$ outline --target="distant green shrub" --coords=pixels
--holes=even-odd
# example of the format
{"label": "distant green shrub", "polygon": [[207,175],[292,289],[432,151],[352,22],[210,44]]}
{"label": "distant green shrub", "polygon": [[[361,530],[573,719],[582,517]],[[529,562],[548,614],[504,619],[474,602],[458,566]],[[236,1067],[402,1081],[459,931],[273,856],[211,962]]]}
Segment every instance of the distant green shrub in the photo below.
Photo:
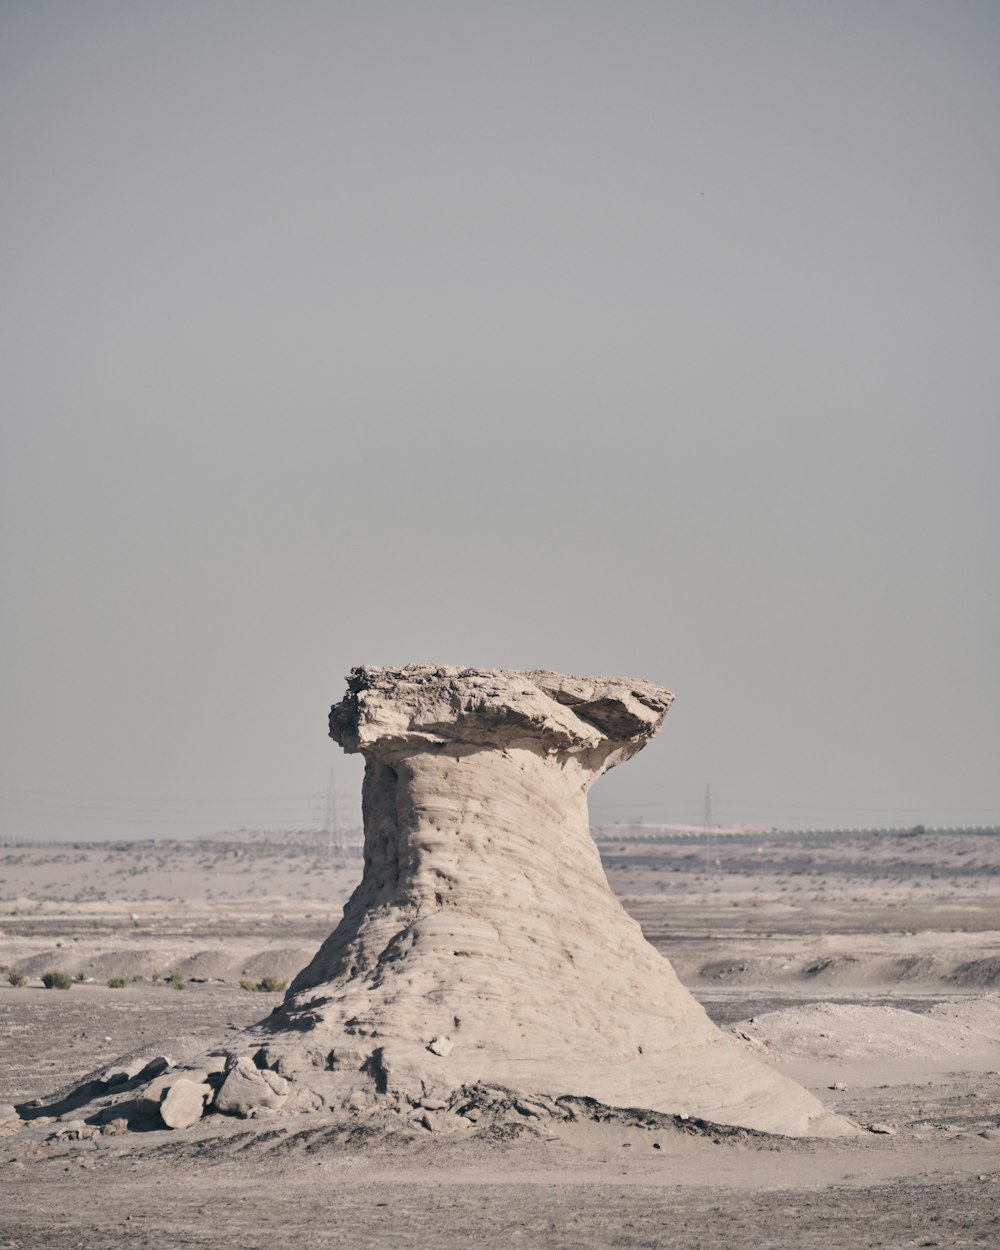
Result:
{"label": "distant green shrub", "polygon": [[69,990],[73,983],[72,977],[67,972],[56,970],[45,972],[42,976],[43,985],[48,989]]}
{"label": "distant green shrub", "polygon": [[271,993],[283,991],[288,982],[273,975],[268,975],[256,982],[250,979],[244,979],[240,981],[240,986],[244,991],[253,992],[266,992]]}
{"label": "distant green shrub", "polygon": [[108,988],[124,988],[126,984],[126,980],[124,977],[116,976],[108,979],[107,984]]}
{"label": "distant green shrub", "polygon": [[6,975],[9,983],[12,987],[18,988],[22,987],[26,984],[27,978],[25,974],[13,970],[9,970]]}
{"label": "distant green shrub", "polygon": [[180,973],[175,973],[170,977],[170,982],[173,989],[178,990],[184,990],[186,986],[185,978]]}
{"label": "distant green shrub", "polygon": [[81,971],[74,975],[74,981],[77,983],[84,983],[86,980],[86,974]]}

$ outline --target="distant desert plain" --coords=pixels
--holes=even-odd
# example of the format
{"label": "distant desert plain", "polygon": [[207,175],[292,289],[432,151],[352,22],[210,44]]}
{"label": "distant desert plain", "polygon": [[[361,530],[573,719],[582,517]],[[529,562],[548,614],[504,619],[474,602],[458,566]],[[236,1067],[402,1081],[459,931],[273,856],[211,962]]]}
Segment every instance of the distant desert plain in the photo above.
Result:
{"label": "distant desert plain", "polygon": [[[9,1104],[0,1133],[0,1246],[5,1250],[236,1248],[517,1247],[779,1248],[1000,1246],[1000,834],[922,830],[899,834],[755,835],[629,840],[625,829],[594,830],[611,888],[716,1024],[753,1055],[794,1079],[865,1132],[841,1139],[794,1138],[616,1113],[552,1126],[513,1112],[457,1135],[435,1133],[417,1121],[388,1134],[326,1122],[318,1115],[257,1122],[208,1115],[190,1130],[78,1134],[57,1099],[113,1065],[163,1055],[179,1063],[265,1016],[282,1000],[281,990],[333,929],[361,872],[361,845],[331,847],[327,835],[238,833],[197,840],[25,845],[0,848],[0,1103]],[[73,979],[68,991],[44,988],[41,977],[56,970]],[[36,1102],[33,1119],[9,1113]]]}

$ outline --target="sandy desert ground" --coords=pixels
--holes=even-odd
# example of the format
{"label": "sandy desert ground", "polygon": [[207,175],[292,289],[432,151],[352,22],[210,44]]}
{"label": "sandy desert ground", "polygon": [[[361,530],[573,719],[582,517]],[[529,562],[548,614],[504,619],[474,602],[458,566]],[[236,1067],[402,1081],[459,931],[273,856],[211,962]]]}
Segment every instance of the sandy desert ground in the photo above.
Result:
{"label": "sandy desert ground", "polygon": [[[0,1130],[0,1247],[11,1250],[144,1246],[153,1248],[434,1247],[849,1247],[1000,1246],[1000,835],[927,833],[898,836],[721,839],[658,843],[602,841],[604,863],[615,891],[716,1022],[753,1051],[870,1131],[854,1139],[804,1141],[619,1115],[557,1126],[487,1120],[471,1134],[443,1138],[417,1127],[387,1135],[310,1116],[251,1123],[210,1116],[184,1135],[162,1130],[69,1141],[46,1115]],[[0,850],[0,966],[28,978],[21,989],[0,978],[0,1103],[46,1100],[122,1056],[193,1055],[267,1013],[280,995],[241,990],[239,981],[291,977],[333,927],[360,871],[359,859],[334,862],[320,838],[275,839],[249,835],[198,841],[17,847]],[[55,968],[83,978],[67,992],[43,989],[39,975]]]}

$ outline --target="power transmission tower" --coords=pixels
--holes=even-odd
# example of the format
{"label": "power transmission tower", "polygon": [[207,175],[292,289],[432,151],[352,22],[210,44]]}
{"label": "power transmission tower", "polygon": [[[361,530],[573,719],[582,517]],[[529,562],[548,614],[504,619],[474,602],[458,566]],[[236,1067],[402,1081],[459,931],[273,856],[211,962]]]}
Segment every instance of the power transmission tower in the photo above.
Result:
{"label": "power transmission tower", "polygon": [[705,833],[706,859],[710,872],[714,868],[717,872],[721,872],[720,848],[716,837],[712,809],[711,783],[706,783],[703,808],[703,818],[702,822]]}
{"label": "power transmission tower", "polygon": [[331,766],[329,772],[326,802],[326,810],[324,830],[327,836],[327,842],[326,847],[328,860],[338,866],[342,866],[344,855],[343,841],[338,822],[336,784],[335,769]]}

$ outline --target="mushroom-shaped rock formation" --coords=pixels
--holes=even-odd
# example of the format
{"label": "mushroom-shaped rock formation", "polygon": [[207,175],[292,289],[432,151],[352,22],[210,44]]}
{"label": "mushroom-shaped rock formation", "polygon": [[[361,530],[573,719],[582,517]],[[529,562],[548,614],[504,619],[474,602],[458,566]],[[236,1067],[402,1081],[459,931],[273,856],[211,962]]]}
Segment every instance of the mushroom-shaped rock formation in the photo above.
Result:
{"label": "mushroom-shaped rock formation", "polygon": [[605,770],[635,754],[658,731],[673,695],[639,679],[569,677],[546,671],[499,671],[412,664],[401,668],[360,667],[351,672],[347,697],[330,711],[330,734],[346,751],[364,754],[365,871],[339,925],[291,986],[285,1001],[268,1020],[257,1060],[333,1106],[444,1099],[463,1086],[486,1083],[541,1096],[584,1095],[615,1106],[638,1107],[791,1135],[836,1135],[856,1130],[798,1085],[749,1056],[714,1026],[610,891],[589,827],[586,791]]}

